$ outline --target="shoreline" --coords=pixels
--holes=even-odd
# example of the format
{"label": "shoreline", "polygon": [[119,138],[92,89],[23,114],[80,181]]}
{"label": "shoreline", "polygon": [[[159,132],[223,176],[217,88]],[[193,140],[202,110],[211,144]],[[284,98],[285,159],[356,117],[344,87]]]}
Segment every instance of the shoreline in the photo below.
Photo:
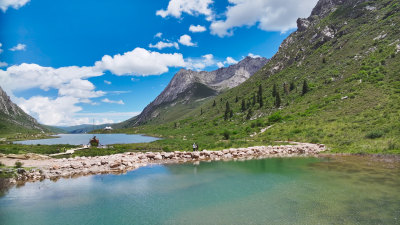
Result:
{"label": "shoreline", "polygon": [[[81,157],[56,159],[41,155],[34,154],[18,155],[8,155],[0,156],[0,161],[7,166],[13,166],[17,160],[23,163],[24,168],[17,169],[17,176],[14,178],[8,178],[7,181],[10,185],[45,180],[43,179],[57,180],[61,178],[70,178],[82,176],[101,174],[119,174],[124,173],[152,164],[164,164],[209,161],[222,161],[258,159],[276,157],[311,156],[316,156],[327,149],[324,144],[316,144],[291,142],[292,145],[268,146],[258,146],[243,148],[233,148],[216,151],[210,151],[206,150],[191,152],[182,152],[178,151],[172,152],[129,152],[111,155],[90,157]],[[26,168],[33,168],[28,170]]]}

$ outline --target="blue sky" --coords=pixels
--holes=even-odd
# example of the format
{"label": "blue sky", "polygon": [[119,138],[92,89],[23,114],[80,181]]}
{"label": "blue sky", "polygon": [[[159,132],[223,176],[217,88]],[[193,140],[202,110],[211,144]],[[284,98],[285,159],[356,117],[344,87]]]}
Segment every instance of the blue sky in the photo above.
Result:
{"label": "blue sky", "polygon": [[53,125],[73,125],[90,122],[94,119],[97,123],[122,121],[137,114],[163,90],[176,72],[182,68],[197,70],[213,70],[239,61],[247,55],[271,57],[275,54],[283,40],[296,29],[296,18],[301,17],[308,17],[317,0],[298,1],[294,0],[161,0],[84,0],[0,0],[0,85],[21,108],[44,124]]}

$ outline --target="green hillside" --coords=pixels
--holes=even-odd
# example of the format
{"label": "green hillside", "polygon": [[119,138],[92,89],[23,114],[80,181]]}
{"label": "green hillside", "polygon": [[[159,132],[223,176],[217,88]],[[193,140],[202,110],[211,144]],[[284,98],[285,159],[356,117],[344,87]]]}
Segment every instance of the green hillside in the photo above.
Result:
{"label": "green hillside", "polygon": [[[278,52],[265,67],[243,84],[207,101],[176,121],[160,125],[150,125],[122,130],[125,132],[144,133],[162,136],[167,139],[155,144],[164,144],[166,149],[189,149],[192,142],[197,142],[202,148],[213,149],[269,143],[280,140],[288,140],[319,143],[325,143],[333,152],[400,153],[400,39],[400,5],[398,1],[388,0],[359,3],[354,0],[350,0],[326,16],[313,15],[308,18],[309,27],[293,33],[283,42]],[[225,115],[227,101],[232,112]],[[262,92],[262,106],[260,106],[259,89],[260,85]],[[303,94],[304,80],[309,91]],[[273,96],[274,84],[279,97]],[[273,125],[263,133],[259,133],[261,129]]]}

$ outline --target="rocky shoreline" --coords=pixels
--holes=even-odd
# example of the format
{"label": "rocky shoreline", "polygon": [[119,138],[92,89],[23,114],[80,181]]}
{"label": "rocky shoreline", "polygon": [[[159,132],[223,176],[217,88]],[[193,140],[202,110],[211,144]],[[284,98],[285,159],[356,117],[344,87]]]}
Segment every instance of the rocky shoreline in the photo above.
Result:
{"label": "rocky shoreline", "polygon": [[[270,146],[259,146],[244,148],[234,148],[217,151],[211,151],[205,150],[193,152],[182,152],[178,151],[172,152],[129,152],[120,154],[92,157],[80,157],[59,159],[55,159],[44,156],[37,156],[32,160],[28,162],[21,157],[14,159],[24,163],[25,167],[35,166],[36,168],[28,170],[24,169],[18,169],[16,178],[9,179],[9,183],[14,184],[24,182],[40,181],[46,179],[56,180],[60,178],[68,178],[80,176],[111,173],[116,174],[124,173],[151,164],[181,163],[190,162],[197,163],[201,161],[240,160],[259,159],[263,158],[276,157],[309,156],[314,156],[326,150],[325,146],[321,144],[314,144],[291,142],[292,145]],[[1,156],[0,161],[2,161],[6,156]]]}

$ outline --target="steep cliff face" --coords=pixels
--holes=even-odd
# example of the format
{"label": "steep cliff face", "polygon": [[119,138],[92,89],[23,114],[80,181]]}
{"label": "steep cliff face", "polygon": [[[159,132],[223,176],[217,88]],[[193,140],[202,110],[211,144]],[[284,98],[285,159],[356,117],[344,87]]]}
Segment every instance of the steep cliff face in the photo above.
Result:
{"label": "steep cliff face", "polygon": [[142,124],[152,118],[158,117],[160,113],[160,108],[171,106],[178,104],[189,104],[211,96],[214,96],[223,91],[237,86],[245,81],[261,68],[268,62],[268,59],[261,57],[258,58],[246,57],[238,63],[225,68],[221,68],[210,72],[204,71],[199,72],[190,70],[182,69],[176,74],[165,89],[156,99],[147,106],[139,116],[129,120],[124,126],[134,126]]}
{"label": "steep cliff face", "polygon": [[7,133],[10,131],[17,131],[21,132],[26,129],[31,130],[42,131],[44,130],[41,126],[35,119],[24,112],[23,110],[10,100],[9,96],[5,93],[0,86],[0,133]]}

